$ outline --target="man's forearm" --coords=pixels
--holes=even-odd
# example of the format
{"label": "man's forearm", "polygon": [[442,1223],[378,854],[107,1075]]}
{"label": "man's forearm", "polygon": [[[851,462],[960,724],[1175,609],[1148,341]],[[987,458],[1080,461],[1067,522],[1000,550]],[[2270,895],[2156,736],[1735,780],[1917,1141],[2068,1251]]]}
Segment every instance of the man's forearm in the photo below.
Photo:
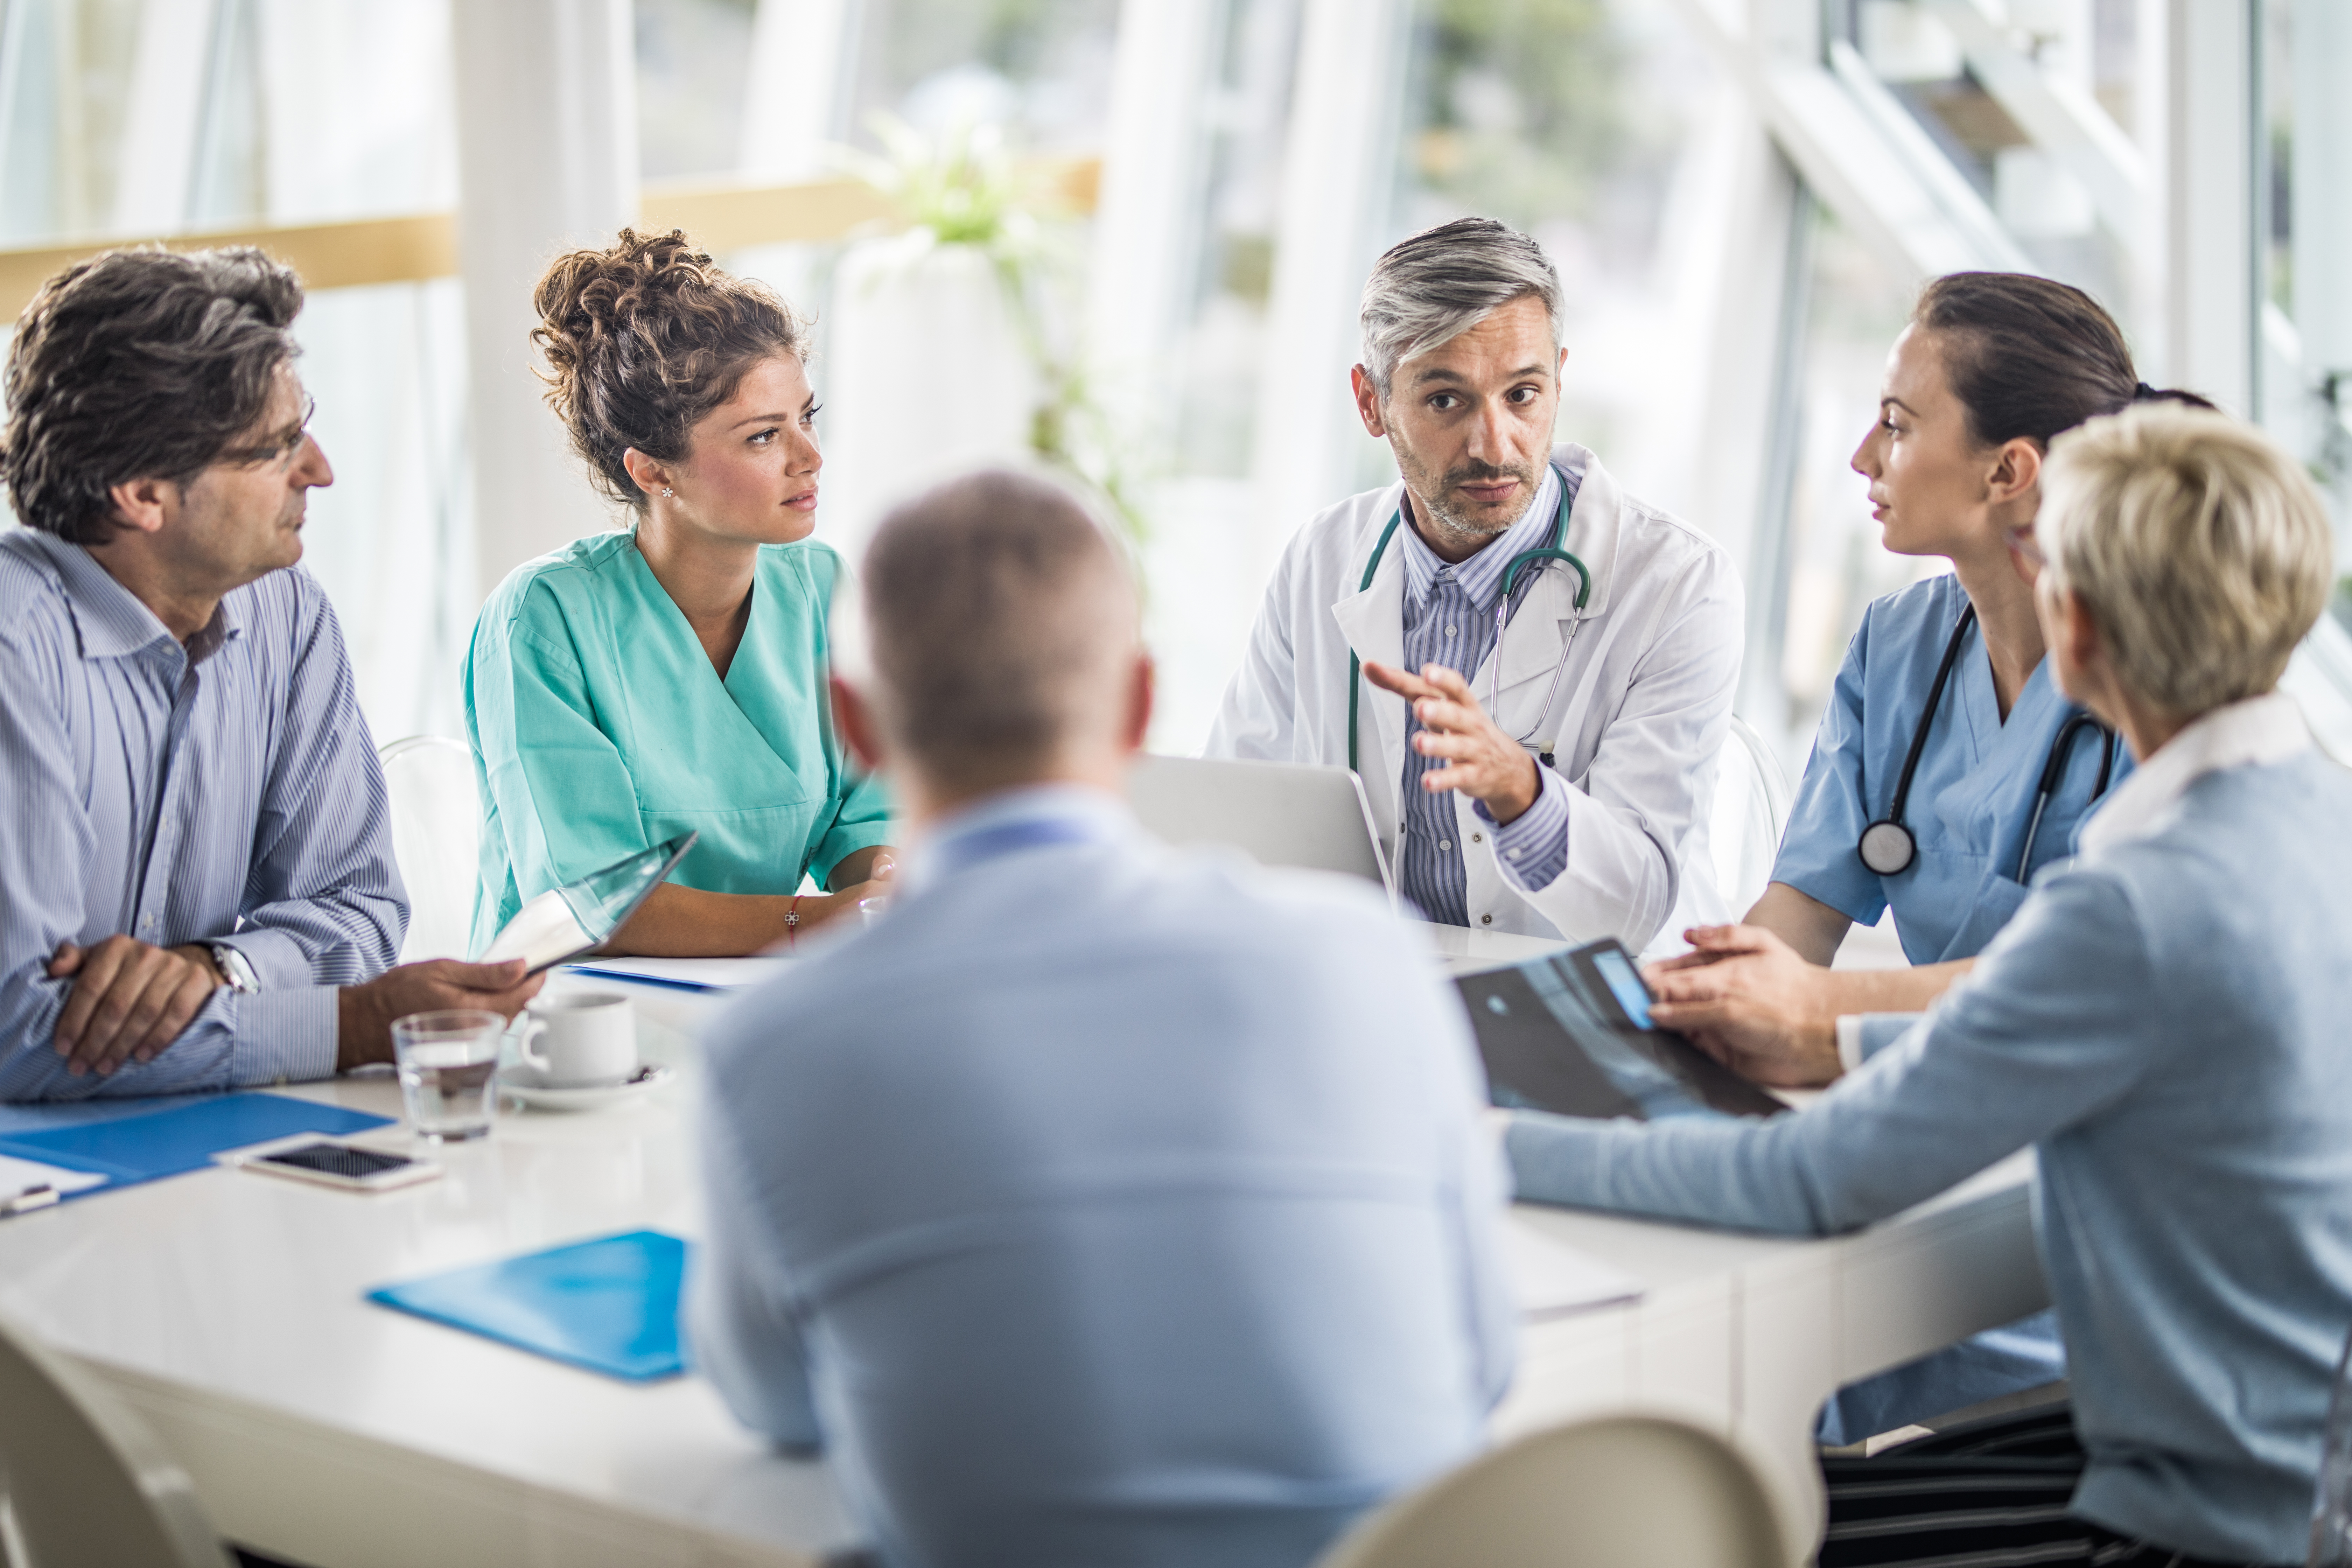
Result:
{"label": "man's forearm", "polygon": [[1830,1003],[1830,1017],[1871,1013],[1908,1013],[1924,1011],[1958,978],[1973,968],[1973,959],[1928,965],[1882,970],[1832,970],[1824,978],[1824,992]]}

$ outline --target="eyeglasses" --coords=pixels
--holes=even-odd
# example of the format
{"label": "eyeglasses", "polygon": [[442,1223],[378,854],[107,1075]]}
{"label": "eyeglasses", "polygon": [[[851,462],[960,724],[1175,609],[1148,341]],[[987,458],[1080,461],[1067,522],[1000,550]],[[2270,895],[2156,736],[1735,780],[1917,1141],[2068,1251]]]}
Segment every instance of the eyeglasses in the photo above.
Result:
{"label": "eyeglasses", "polygon": [[308,426],[316,411],[315,398],[306,399],[306,410],[300,421],[290,432],[267,443],[253,446],[226,449],[215,458],[217,462],[237,466],[256,466],[273,463],[282,468],[289,466],[309,438]]}

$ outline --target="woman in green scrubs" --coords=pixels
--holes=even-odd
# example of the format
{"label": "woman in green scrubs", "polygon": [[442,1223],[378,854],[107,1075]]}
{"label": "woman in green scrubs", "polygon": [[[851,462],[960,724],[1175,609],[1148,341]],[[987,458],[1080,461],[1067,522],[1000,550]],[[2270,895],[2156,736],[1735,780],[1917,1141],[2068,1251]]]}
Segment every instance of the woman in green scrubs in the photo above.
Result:
{"label": "woman in green scrubs", "polygon": [[[700,839],[608,950],[655,955],[735,955],[785,943],[856,908],[890,872],[888,805],[877,782],[856,772],[831,722],[826,672],[826,616],[843,566],[835,551],[813,539],[820,464],[802,323],[762,285],[724,274],[678,234],[646,238],[625,229],[614,247],[561,257],[542,278],[534,299],[543,322],[531,335],[548,362],[549,397],[599,489],[636,513],[632,528],[589,536],[516,569],[489,598],[478,621],[465,669],[466,718],[487,813],[473,936],[478,951],[526,900],[692,828]],[[826,892],[800,894],[804,874]]]}

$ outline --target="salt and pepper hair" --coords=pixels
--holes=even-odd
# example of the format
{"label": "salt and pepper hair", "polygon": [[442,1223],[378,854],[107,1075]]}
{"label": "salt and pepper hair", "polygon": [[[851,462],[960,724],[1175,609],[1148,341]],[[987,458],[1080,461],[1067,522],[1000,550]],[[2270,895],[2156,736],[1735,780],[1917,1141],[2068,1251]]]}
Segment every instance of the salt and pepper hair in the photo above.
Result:
{"label": "salt and pepper hair", "polygon": [[1121,551],[1080,498],[1067,487],[1041,474],[993,468],[953,479],[892,510],[867,547],[862,568],[862,605],[837,606],[834,619],[835,668],[866,697],[892,749],[934,784],[962,792],[1005,787],[1043,778],[1068,752],[1117,739],[1139,640],[1138,595]]}
{"label": "salt and pepper hair", "polygon": [[2334,536],[2323,502],[2299,465],[2260,431],[2220,414],[2146,402],[2056,437],[2043,470],[2035,533],[2047,563],[2041,581],[2044,592],[2077,595],[2096,625],[2119,682],[2137,697],[2176,718],[2188,719],[2274,689],[2294,651],[2325,610],[2334,577]]}
{"label": "salt and pepper hair", "polygon": [[143,478],[188,485],[242,437],[251,439],[278,384],[278,372],[299,352],[290,329],[304,295],[294,273],[256,248],[234,247],[180,254],[152,249],[116,250],[74,264],[49,279],[18,319],[5,358],[5,426],[0,433],[0,476],[20,522],[77,544],[103,545],[119,529],[110,489]]}
{"label": "salt and pepper hair", "polygon": [[1555,354],[1562,335],[1563,297],[1556,269],[1534,239],[1490,218],[1460,218],[1417,233],[1389,249],[1376,264],[1362,293],[1360,315],[1364,365],[1382,400],[1388,398],[1399,365],[1460,336],[1496,310],[1524,297],[1539,299],[1549,318]]}

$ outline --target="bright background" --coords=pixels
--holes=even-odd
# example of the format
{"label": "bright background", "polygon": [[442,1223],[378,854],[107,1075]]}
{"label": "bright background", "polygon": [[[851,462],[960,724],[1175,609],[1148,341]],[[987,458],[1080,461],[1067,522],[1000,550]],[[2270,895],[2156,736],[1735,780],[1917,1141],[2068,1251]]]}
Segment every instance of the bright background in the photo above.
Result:
{"label": "bright background", "polygon": [[[1318,507],[1393,474],[1348,403],[1356,296],[1371,258],[1400,236],[1462,213],[1493,214],[1536,235],[1558,264],[1570,301],[1561,435],[1591,445],[1630,487],[1721,539],[1748,578],[1751,632],[1739,708],[1796,766],[1862,605],[1924,569],[1882,551],[1847,456],[1873,416],[1880,363],[1921,279],[1964,267],[2033,268],[2087,287],[2125,321],[2148,381],[2202,390],[2290,444],[2346,517],[2352,446],[2352,6],[2340,0],[6,0],[0,4],[0,246],[19,247],[456,211],[461,274],[315,292],[299,330],[337,486],[313,498],[308,559],[343,616],[376,738],[458,730],[457,668],[477,606],[500,574],[554,542],[612,522],[557,447],[522,349],[528,285],[546,256],[635,216],[641,188],[823,180],[855,165],[885,179],[970,145],[1002,163],[973,246],[919,199],[931,229],[882,222],[849,237],[729,250],[814,318],[829,463],[819,530],[853,555],[883,505],[943,465],[1043,447],[1116,491],[1139,545],[1165,697],[1154,744],[1186,752],[1201,743],[1281,542]],[[2330,623],[2298,668],[2298,689],[2324,724],[2351,713],[2352,644]],[[1076,209],[1019,184],[1076,159]]]}

